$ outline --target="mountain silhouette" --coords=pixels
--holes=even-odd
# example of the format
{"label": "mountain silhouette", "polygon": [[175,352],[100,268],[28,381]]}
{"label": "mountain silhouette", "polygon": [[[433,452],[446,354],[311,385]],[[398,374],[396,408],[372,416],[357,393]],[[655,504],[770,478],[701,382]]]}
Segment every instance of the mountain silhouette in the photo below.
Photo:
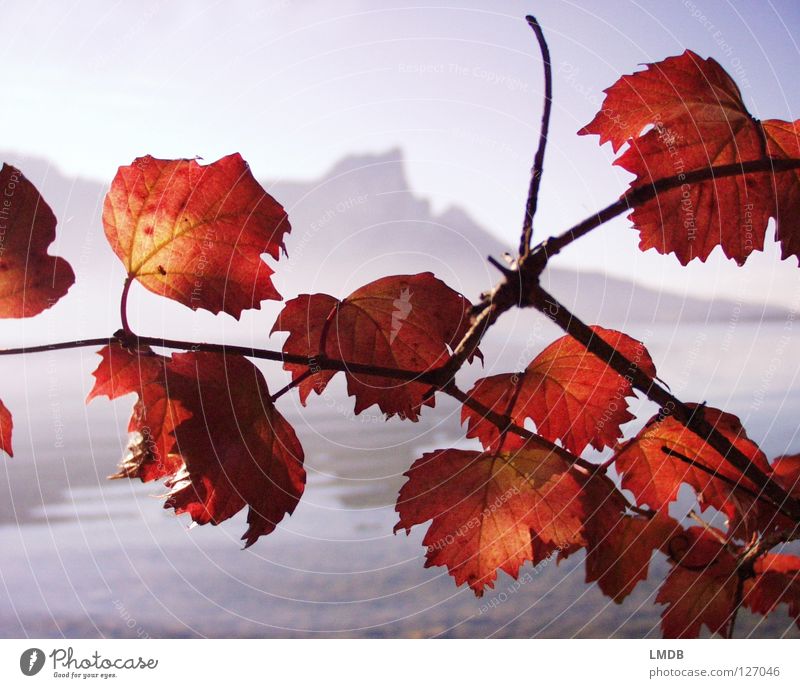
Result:
{"label": "mountain silhouette", "polygon": [[[490,255],[497,257],[514,250],[483,228],[456,205],[437,214],[428,200],[409,187],[402,150],[393,149],[379,154],[352,155],[341,160],[318,179],[306,181],[262,181],[263,185],[287,208],[293,229],[286,242],[288,254],[276,265],[275,284],[286,299],[300,293],[326,292],[341,297],[369,281],[385,275],[430,271],[473,301],[498,280],[499,274],[485,259]],[[107,186],[91,180],[67,177],[46,160],[7,153],[2,159],[17,166],[35,183],[58,217],[58,241],[50,252],[67,257],[77,272],[77,283],[67,298],[78,304],[79,316],[106,329],[102,314],[109,323],[116,323],[116,297],[99,310],[96,306],[99,293],[116,293],[125,274],[107,244],[101,225],[102,205]],[[766,305],[685,297],[596,272],[550,267],[541,278],[545,287],[585,321],[616,325],[628,322],[660,323],[774,319],[784,316],[783,308]],[[264,305],[269,314],[277,304]]]}

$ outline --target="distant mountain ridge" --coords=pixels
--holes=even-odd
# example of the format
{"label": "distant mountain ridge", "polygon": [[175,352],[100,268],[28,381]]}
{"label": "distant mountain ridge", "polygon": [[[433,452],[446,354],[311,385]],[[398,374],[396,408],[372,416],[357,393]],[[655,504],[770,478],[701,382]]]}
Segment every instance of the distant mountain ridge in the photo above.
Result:
{"label": "distant mountain ridge", "polygon": [[[341,160],[317,180],[264,182],[265,186],[288,210],[293,229],[287,240],[288,257],[279,261],[274,278],[280,292],[287,298],[299,293],[322,291],[342,297],[360,285],[384,275],[430,271],[472,300],[495,283],[499,276],[485,258],[513,250],[488,232],[457,206],[436,214],[429,202],[409,188],[401,149],[393,149],[381,154],[352,155]],[[776,319],[784,316],[782,308],[723,300],[709,300],[656,291],[631,281],[593,272],[552,267],[542,278],[547,288],[585,321],[619,325],[624,322],[659,323]],[[37,185],[59,219],[57,253],[72,261],[80,280],[94,281],[93,290],[109,284],[114,267],[104,266],[97,246],[104,241],[100,217],[106,186],[90,180],[68,178],[45,160],[6,153],[2,159],[18,166]]]}

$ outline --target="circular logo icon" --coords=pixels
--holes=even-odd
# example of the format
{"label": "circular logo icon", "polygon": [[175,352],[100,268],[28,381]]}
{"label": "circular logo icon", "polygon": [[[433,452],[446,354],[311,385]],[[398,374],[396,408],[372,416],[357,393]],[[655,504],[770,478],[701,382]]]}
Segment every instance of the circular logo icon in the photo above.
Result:
{"label": "circular logo icon", "polygon": [[20,668],[23,674],[27,676],[31,676],[35,675],[43,668],[45,661],[45,654],[41,649],[35,648],[31,648],[24,651],[20,658]]}

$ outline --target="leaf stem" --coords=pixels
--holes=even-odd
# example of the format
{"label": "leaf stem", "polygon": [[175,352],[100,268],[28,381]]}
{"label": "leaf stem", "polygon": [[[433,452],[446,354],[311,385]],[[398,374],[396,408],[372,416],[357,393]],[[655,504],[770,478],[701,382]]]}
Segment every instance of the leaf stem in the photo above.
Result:
{"label": "leaf stem", "polygon": [[713,538],[722,545],[727,548],[729,543],[718,529],[714,528],[693,509],[688,512],[688,517],[697,522],[709,536]]}
{"label": "leaf stem", "polygon": [[120,301],[120,312],[122,329],[125,334],[129,336],[133,334],[128,322],[127,313],[127,302],[130,289],[134,278],[129,274],[126,278],[123,288]]}

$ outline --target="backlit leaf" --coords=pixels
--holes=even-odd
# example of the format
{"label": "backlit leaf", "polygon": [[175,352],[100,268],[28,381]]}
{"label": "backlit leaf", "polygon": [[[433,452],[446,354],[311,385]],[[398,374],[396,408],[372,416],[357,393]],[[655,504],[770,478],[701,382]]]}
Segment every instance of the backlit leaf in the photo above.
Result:
{"label": "backlit leaf", "polygon": [[128,273],[152,292],[175,300],[193,309],[203,308],[215,313],[223,311],[238,318],[243,310],[257,308],[264,299],[281,299],[270,280],[273,270],[261,259],[264,253],[276,260],[284,249],[283,236],[291,230],[287,216],[281,205],[263,189],[239,154],[232,154],[203,167],[195,160],[162,160],[147,156],[135,160],[131,165],[120,168],[105,199],[103,221],[107,238]]}
{"label": "backlit leaf", "polygon": [[53,305],[64,296],[75,281],[73,270],[65,259],[49,255],[48,250],[56,238],[56,217],[32,183],[15,167],[5,164],[0,171],[0,318],[25,318],[34,316]]}

